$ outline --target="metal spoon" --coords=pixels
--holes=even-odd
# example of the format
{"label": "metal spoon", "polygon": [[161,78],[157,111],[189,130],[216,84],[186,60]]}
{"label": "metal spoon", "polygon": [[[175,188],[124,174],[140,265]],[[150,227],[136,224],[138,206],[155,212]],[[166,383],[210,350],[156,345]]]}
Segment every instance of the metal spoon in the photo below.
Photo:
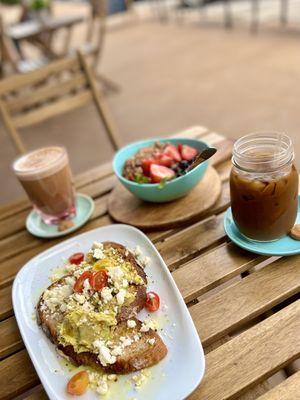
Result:
{"label": "metal spoon", "polygon": [[207,160],[214,155],[217,151],[217,149],[215,148],[209,147],[204,150],[199,154],[198,154],[193,162],[189,166],[185,171],[186,173],[190,171],[203,162]]}

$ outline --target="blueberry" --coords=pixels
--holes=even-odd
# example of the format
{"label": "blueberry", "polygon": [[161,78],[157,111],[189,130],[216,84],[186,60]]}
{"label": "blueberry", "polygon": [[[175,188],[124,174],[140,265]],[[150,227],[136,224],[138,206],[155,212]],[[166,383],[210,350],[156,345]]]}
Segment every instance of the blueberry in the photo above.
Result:
{"label": "blueberry", "polygon": [[179,165],[182,170],[184,170],[189,166],[189,162],[187,160],[184,160],[180,161]]}

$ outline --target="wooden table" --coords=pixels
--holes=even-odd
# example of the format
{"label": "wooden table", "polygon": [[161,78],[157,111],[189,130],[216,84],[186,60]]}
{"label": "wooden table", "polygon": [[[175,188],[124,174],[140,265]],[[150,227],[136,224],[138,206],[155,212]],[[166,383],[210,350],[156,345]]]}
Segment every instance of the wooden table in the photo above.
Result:
{"label": "wooden table", "polygon": [[23,41],[29,41],[41,49],[44,54],[50,59],[54,59],[60,56],[53,50],[52,45],[53,34],[60,29],[67,29],[67,34],[65,37],[63,47],[63,51],[61,55],[65,55],[68,51],[73,27],[78,24],[84,21],[84,17],[79,15],[75,15],[55,17],[50,15],[47,15],[38,19],[38,18],[19,23],[8,27],[5,31],[5,33],[15,44],[19,53],[21,58],[25,59],[20,44]]}
{"label": "wooden table", "polygon": [[27,40],[44,32],[52,32],[62,28],[69,28],[76,24],[80,23],[84,20],[84,16],[74,16],[70,15],[70,16],[55,17],[51,16],[47,16],[47,18],[42,20],[35,19],[19,23],[11,26],[6,29],[6,34],[12,39],[16,41]]}
{"label": "wooden table", "polygon": [[[206,352],[206,372],[203,382],[189,398],[195,400],[248,399],[273,400],[296,400],[300,398],[300,372],[293,373],[293,361],[300,356],[300,302],[297,297],[300,286],[300,256],[276,259],[253,254],[238,248],[229,241],[223,230],[224,211],[229,205],[228,181],[230,168],[229,152],[232,143],[202,127],[197,127],[180,134],[189,137],[199,137],[220,149],[215,161],[215,165],[222,179],[223,191],[220,199],[201,221],[182,229],[174,229],[162,232],[153,232],[148,234],[164,258],[189,308]],[[11,299],[11,286],[15,275],[25,262],[35,255],[61,241],[61,239],[48,241],[32,237],[24,228],[24,222],[29,210],[28,200],[23,200],[0,209],[0,297],[1,301],[0,344],[0,399],[11,399],[17,396],[33,400],[46,398],[45,394],[21,340],[13,313]],[[79,191],[92,196],[95,201],[95,211],[89,223],[75,234],[112,223],[107,211],[107,199],[116,182],[110,162],[78,176],[75,182]],[[283,367],[286,379],[276,387],[270,389],[265,380]]]}

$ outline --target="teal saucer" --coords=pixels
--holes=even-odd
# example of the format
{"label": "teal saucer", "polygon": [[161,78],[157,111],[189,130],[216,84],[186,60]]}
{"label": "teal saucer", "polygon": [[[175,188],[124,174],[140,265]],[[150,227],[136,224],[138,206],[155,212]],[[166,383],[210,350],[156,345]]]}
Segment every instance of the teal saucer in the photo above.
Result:
{"label": "teal saucer", "polygon": [[33,210],[31,211],[26,220],[26,228],[32,235],[37,236],[43,238],[54,238],[64,236],[76,230],[86,223],[90,217],[94,210],[94,203],[92,199],[88,196],[80,193],[76,193],[75,202],[76,200],[76,216],[72,220],[75,225],[70,228],[60,232],[58,229],[57,225],[49,225],[44,223],[41,218],[37,211]]}
{"label": "teal saucer", "polygon": [[[300,241],[295,240],[287,235],[275,241],[267,242],[258,242],[249,240],[239,232],[239,231],[233,220],[231,209],[232,208],[228,208],[225,214],[224,221],[224,228],[226,233],[233,242],[240,247],[254,253],[270,256],[286,256],[298,254],[300,253]],[[298,197],[298,211],[296,221],[298,225],[300,222],[300,216],[299,195]]]}

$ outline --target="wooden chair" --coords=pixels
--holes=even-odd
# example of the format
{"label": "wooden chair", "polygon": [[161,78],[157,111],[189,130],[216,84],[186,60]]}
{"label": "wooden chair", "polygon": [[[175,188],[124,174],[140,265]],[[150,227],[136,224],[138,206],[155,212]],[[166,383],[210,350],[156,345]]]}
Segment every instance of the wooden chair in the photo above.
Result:
{"label": "wooden chair", "polygon": [[81,47],[82,51],[90,58],[92,62],[92,66],[95,72],[97,78],[104,86],[111,90],[115,91],[119,91],[120,88],[119,85],[106,76],[98,72],[98,69],[102,53],[106,31],[107,4],[107,0],[89,0],[90,8],[90,14],[87,21],[87,30],[85,39],[85,43]]}
{"label": "wooden chair", "polygon": [[99,90],[92,72],[81,52],[77,52],[76,57],[65,58],[51,63],[45,67],[33,72],[22,75],[15,75],[0,81],[0,111],[5,127],[15,146],[19,153],[27,152],[18,130],[38,123],[60,114],[64,113],[82,106],[92,101],[95,106],[110,141],[115,150],[120,147],[120,140],[106,104]]}
{"label": "wooden chair", "polygon": [[0,72],[0,76],[2,77],[8,74],[15,73],[26,73],[37,69],[47,64],[50,60],[46,57],[42,56],[40,58],[33,60],[25,59],[21,57],[21,53],[17,49],[12,41],[5,33],[5,29],[2,17],[0,16]]}

